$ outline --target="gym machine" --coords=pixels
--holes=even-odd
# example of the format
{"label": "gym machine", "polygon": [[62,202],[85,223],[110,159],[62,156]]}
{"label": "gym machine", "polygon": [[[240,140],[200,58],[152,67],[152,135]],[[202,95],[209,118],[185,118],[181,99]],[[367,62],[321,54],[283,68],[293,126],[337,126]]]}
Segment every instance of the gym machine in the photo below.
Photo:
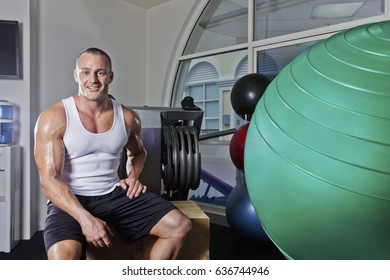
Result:
{"label": "gym machine", "polygon": [[[203,115],[203,111],[194,105],[192,98],[186,97],[182,102],[182,107],[151,107],[147,106],[139,107],[129,107],[137,113],[141,121],[142,126],[141,135],[145,147],[147,151],[147,157],[140,179],[148,188],[151,191],[160,194],[168,200],[187,200],[189,189],[196,190],[200,185],[201,157],[198,144],[199,134],[201,127]],[[120,178],[126,178],[129,167],[126,161],[127,159],[126,149],[122,153],[121,163],[118,171]]]}

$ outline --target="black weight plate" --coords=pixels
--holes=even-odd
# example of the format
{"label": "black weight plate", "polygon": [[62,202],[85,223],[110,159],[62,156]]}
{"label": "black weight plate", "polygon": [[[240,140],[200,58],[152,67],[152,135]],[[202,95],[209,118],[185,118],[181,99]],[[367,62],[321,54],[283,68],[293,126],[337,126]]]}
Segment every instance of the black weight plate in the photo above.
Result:
{"label": "black weight plate", "polygon": [[193,181],[194,173],[194,155],[192,146],[193,146],[191,135],[188,127],[184,127],[184,131],[186,144],[186,159],[187,165],[186,184],[187,188],[191,188],[191,185]]}
{"label": "black weight plate", "polygon": [[187,188],[186,182],[187,164],[186,153],[187,155],[186,149],[186,145],[183,131],[182,127],[176,127],[177,133],[178,133],[179,149],[179,171],[180,169],[179,178],[180,188],[184,189]]}
{"label": "black weight plate", "polygon": [[171,139],[168,127],[163,127],[162,129],[163,133],[164,143],[163,151],[165,151],[165,155],[163,157],[164,160],[163,165],[163,180],[166,190],[168,191],[172,189],[173,180],[172,169],[172,156]]}
{"label": "black weight plate", "polygon": [[193,170],[194,170],[193,174],[194,174],[193,180],[191,185],[191,189],[196,190],[199,186],[200,182],[201,164],[201,156],[199,150],[198,140],[197,131],[195,127],[190,127],[190,132],[193,145],[192,144],[193,149],[194,161],[194,166]]}
{"label": "black weight plate", "polygon": [[172,161],[173,181],[173,187],[176,191],[177,190],[179,186],[179,151],[178,136],[175,127],[170,127],[170,132],[172,148]]}

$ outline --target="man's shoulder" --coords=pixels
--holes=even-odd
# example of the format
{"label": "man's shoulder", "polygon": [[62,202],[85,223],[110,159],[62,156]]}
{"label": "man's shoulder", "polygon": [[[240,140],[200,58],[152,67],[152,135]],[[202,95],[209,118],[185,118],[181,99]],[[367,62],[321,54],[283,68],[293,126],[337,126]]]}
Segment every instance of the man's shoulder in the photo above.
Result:
{"label": "man's shoulder", "polygon": [[57,125],[66,124],[66,115],[63,103],[59,101],[42,111],[39,116],[37,122],[40,123]]}
{"label": "man's shoulder", "polygon": [[130,108],[125,106],[122,103],[123,112],[126,126],[129,128],[133,128],[135,124],[136,125],[140,125],[140,120],[138,115],[134,110]]}
{"label": "man's shoulder", "polygon": [[125,116],[125,118],[128,117],[133,118],[138,116],[136,112],[132,109],[122,104],[121,105],[121,106],[123,110],[123,112]]}
{"label": "man's shoulder", "polygon": [[59,116],[58,117],[65,114],[65,112],[64,105],[62,101],[60,101],[52,105],[44,110],[43,110],[41,114],[51,115],[55,116]]}

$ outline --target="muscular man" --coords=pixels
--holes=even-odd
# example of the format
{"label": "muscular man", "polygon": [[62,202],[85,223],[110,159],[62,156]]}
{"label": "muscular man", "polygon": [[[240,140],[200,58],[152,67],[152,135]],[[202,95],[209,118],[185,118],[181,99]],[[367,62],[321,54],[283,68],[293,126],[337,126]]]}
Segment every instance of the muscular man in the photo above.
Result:
{"label": "muscular man", "polygon": [[[48,259],[79,259],[84,256],[87,245],[98,247],[110,247],[112,232],[109,225],[113,225],[129,243],[145,235],[154,235],[158,238],[151,251],[150,259],[172,259],[176,258],[187,234],[191,228],[191,221],[170,203],[157,194],[147,192],[147,188],[139,180],[139,176],[142,171],[146,154],[140,134],[141,126],[139,118],[135,112],[108,97],[108,89],[114,77],[110,57],[102,50],[90,47],[77,57],[74,78],[78,84],[78,94],[55,104],[41,113],[35,126],[35,159],[39,172],[42,190],[48,199],[48,207],[44,233],[44,238]],[[121,151],[126,147],[131,168],[126,179],[120,180],[117,174]]]}

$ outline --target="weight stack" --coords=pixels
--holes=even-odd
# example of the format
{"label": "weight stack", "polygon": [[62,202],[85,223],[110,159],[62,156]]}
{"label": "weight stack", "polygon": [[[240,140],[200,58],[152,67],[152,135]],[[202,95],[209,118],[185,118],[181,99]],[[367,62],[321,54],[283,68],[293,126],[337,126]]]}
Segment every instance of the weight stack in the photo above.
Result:
{"label": "weight stack", "polygon": [[[198,147],[198,143],[199,133],[203,116],[203,111],[184,110],[177,107],[129,107],[137,113],[141,121],[141,136],[148,154],[140,179],[148,188],[152,192],[162,195],[169,200],[186,200],[187,198],[189,189],[195,189],[199,186],[200,178],[200,170],[201,158]],[[121,164],[120,169],[125,169],[126,164]]]}

